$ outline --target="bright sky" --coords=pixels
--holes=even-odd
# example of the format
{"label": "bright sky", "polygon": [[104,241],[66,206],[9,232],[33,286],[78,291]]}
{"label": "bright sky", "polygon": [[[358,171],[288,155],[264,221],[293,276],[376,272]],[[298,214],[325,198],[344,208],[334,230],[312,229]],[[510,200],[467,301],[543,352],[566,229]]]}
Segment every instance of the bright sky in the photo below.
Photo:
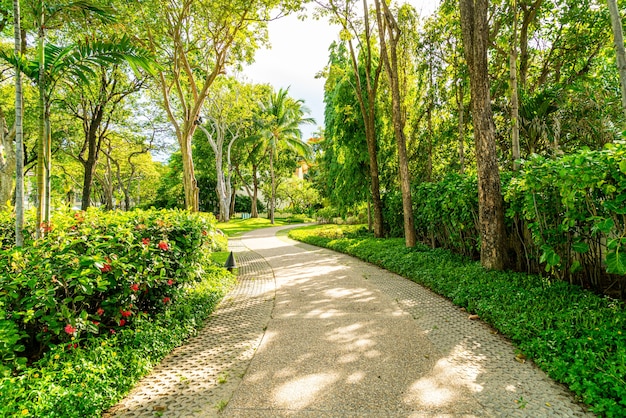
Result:
{"label": "bright sky", "polygon": [[[311,18],[304,21],[298,20],[295,14],[269,23],[269,36],[272,48],[257,51],[255,63],[244,69],[244,74],[249,81],[260,83],[270,83],[276,90],[289,87],[289,92],[291,97],[304,100],[305,104],[311,111],[311,116],[316,120],[316,125],[302,125],[303,139],[309,139],[324,123],[324,106],[323,102],[324,86],[324,79],[315,79],[315,74],[323,70],[328,61],[328,49],[331,43],[337,38],[339,31],[338,26],[331,26],[328,22],[323,20],[317,21]],[[433,12],[439,4],[439,0],[405,0],[424,16]]]}

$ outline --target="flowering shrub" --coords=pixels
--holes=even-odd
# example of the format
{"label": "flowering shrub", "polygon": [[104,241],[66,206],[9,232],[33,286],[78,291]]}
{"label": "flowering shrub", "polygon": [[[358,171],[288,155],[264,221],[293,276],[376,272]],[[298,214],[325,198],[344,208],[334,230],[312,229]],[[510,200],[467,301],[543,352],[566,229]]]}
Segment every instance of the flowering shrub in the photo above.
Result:
{"label": "flowering shrub", "polygon": [[[177,298],[170,303],[160,315],[133,314],[133,326],[118,327],[105,335],[84,334],[80,341],[52,346],[37,362],[17,375],[0,376],[0,391],[2,398],[0,405],[0,417],[16,416],[27,417],[101,417],[102,413],[113,405],[144,375],[175,347],[197,332],[220,299],[234,282],[234,277],[224,269],[216,266],[206,266],[201,280],[181,289]],[[3,328],[0,323],[0,348],[4,341]]]}
{"label": "flowering shrub", "polygon": [[17,357],[24,356],[34,361],[51,346],[57,344],[78,348],[92,334],[114,335],[119,329],[129,327],[141,317],[149,317],[163,310],[168,302],[175,299],[186,286],[199,280],[204,273],[210,251],[223,249],[224,241],[215,228],[215,218],[211,215],[191,214],[179,211],[102,212],[95,210],[57,213],[47,227],[48,233],[45,239],[34,240],[21,249],[11,248],[0,248],[0,335],[7,332],[10,336],[0,347],[3,370],[20,368],[25,362]]}

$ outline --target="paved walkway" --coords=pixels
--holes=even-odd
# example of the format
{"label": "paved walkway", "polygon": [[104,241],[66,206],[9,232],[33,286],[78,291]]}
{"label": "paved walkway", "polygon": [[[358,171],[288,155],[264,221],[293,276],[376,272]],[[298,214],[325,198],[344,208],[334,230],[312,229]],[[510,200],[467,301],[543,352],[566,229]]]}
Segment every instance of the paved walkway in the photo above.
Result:
{"label": "paved walkway", "polygon": [[515,349],[503,338],[482,322],[468,319],[468,315],[443,298],[408,280],[348,256],[291,241],[274,235],[281,227],[254,231],[230,243],[240,267],[240,283],[222,302],[200,335],[175,351],[122,402],[112,410],[112,415],[122,417],[417,417],[571,417],[593,416],[579,407],[570,394],[530,363],[517,361]]}

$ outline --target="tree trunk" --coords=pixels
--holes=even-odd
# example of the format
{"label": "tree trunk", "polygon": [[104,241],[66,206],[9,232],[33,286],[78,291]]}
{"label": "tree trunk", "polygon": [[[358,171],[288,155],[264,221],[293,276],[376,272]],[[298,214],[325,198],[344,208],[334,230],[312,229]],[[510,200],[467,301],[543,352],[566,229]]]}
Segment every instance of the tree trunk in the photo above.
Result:
{"label": "tree trunk", "polygon": [[253,218],[257,218],[259,217],[257,205],[258,197],[258,187],[257,166],[255,165],[252,166],[253,186],[253,193],[251,201],[251,217]]}
{"label": "tree trunk", "polygon": [[276,192],[275,176],[273,162],[273,153],[271,149],[270,151],[269,160],[271,180],[271,192],[270,203],[269,214],[270,224],[274,224],[275,201],[275,190]]}
{"label": "tree trunk", "polygon": [[4,112],[0,108],[0,211],[4,210],[7,204],[11,202],[14,189],[14,184],[13,180],[16,173],[16,163],[17,159],[16,154],[17,149],[13,144],[13,134],[10,135],[6,127],[6,121],[4,116]]}
{"label": "tree trunk", "polygon": [[458,151],[460,168],[459,170],[460,174],[464,174],[465,170],[465,153],[464,140],[465,136],[464,105],[464,98],[462,80],[461,82],[460,77],[457,81],[457,87],[456,96],[458,116],[458,128],[459,136]]}
{"label": "tree trunk", "polygon": [[616,0],[607,0],[611,17],[614,39],[614,46],[616,53],[618,70],[620,79],[622,104],[624,115],[626,118],[626,54],[624,46],[623,32],[621,20]]}
{"label": "tree trunk", "polygon": [[185,197],[185,206],[187,210],[194,212],[199,212],[199,190],[196,179],[192,154],[191,137],[194,133],[190,130],[186,128],[182,136],[178,138],[181,151],[183,167],[183,182]]}
{"label": "tree trunk", "polygon": [[[16,169],[15,206],[16,219],[15,230],[15,243],[16,247],[22,247],[24,239],[23,236],[24,211],[24,166],[23,143],[23,105],[21,71],[16,68],[15,81],[15,156],[16,160],[15,165]],[[13,0],[14,26],[14,40],[15,44],[14,48],[16,55],[22,51],[22,34],[20,22],[20,7],[19,0]]]}
{"label": "tree trunk", "polygon": [[46,155],[46,107],[47,109],[45,84],[46,80],[44,67],[45,63],[45,55],[44,51],[45,43],[45,28],[44,5],[42,0],[41,5],[40,18],[38,35],[39,73],[38,87],[39,91],[39,134],[37,150],[37,194],[36,237],[39,238],[43,236],[44,232],[43,224],[45,221],[45,201],[47,200],[45,187],[46,181],[46,174],[45,172],[47,165],[45,161]]}
{"label": "tree trunk", "polygon": [[517,0],[512,0],[513,18],[513,32],[511,37],[510,60],[510,83],[511,105],[511,120],[512,124],[511,129],[511,135],[513,168],[514,172],[519,170],[519,161],[521,157],[519,134],[519,105],[518,94],[517,71],[517,41],[518,19]]}
{"label": "tree trunk", "polygon": [[[402,196],[405,240],[406,247],[415,247],[417,240],[413,212],[411,192],[411,184],[406,146],[406,139],[404,131],[405,122],[402,116],[401,101],[398,70],[397,45],[400,35],[400,30],[395,19],[384,0],[382,2],[382,10],[380,0],[375,0],[381,47],[381,52],[392,91],[392,117],[398,153],[398,162]],[[385,31],[389,34],[389,49],[387,47]]]}
{"label": "tree trunk", "polygon": [[81,210],[87,210],[90,205],[91,199],[91,192],[94,175],[99,156],[101,145],[101,139],[98,135],[98,131],[104,114],[104,110],[103,106],[98,105],[90,121],[85,121],[86,126],[87,128],[85,133],[88,150],[88,154],[86,159],[80,159],[81,162],[84,168],[83,187],[81,203]]}
{"label": "tree trunk", "polygon": [[475,138],[478,178],[479,224],[481,239],[481,264],[488,269],[504,269],[506,258],[503,201],[500,188],[500,179],[497,161],[495,138],[495,127],[492,115],[488,73],[487,52],[489,31],[488,22],[488,0],[460,0],[461,23],[466,59],[469,68]]}

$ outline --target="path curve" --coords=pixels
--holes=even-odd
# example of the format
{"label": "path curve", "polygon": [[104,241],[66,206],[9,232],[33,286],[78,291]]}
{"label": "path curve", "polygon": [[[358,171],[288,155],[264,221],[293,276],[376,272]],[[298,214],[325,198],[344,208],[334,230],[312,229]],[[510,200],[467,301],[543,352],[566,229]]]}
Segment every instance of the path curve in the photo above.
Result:
{"label": "path curve", "polygon": [[449,301],[406,279],[348,256],[275,236],[284,226],[253,231],[230,243],[240,268],[240,282],[218,307],[200,335],[175,351],[116,408],[116,416],[131,417],[284,417],[592,417],[577,404],[570,393],[529,362],[518,363],[513,346],[483,322],[469,320],[467,315]]}

